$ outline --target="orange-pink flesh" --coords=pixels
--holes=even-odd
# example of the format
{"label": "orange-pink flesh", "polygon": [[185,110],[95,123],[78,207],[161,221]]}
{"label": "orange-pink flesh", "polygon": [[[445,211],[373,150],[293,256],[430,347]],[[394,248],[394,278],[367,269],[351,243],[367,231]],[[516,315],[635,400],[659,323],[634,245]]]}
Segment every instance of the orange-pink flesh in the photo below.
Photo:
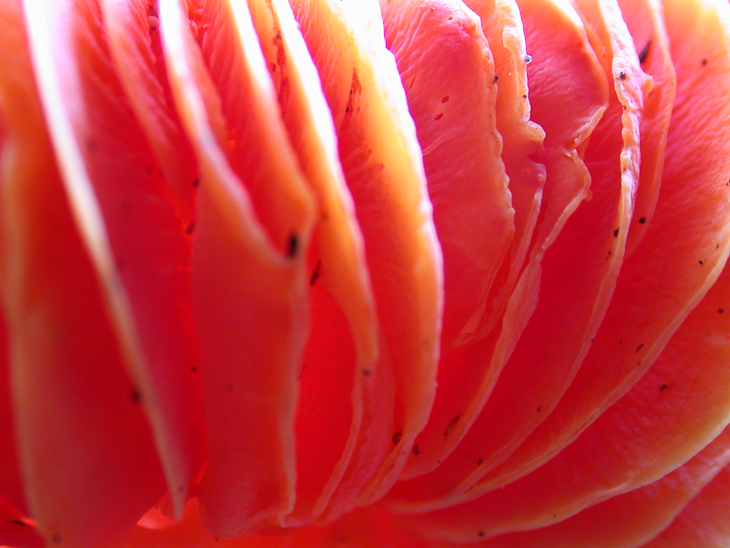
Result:
{"label": "orange-pink flesh", "polygon": [[[298,117],[285,118],[289,80],[271,83],[256,47],[250,73],[244,75],[256,37],[245,6],[180,0],[189,10],[173,23],[184,38],[164,69],[153,60],[156,83],[175,100],[183,121],[173,138],[192,141],[190,164],[170,180],[163,169],[172,149],[155,140],[155,120],[136,120],[148,105],[131,90],[150,77],[147,58],[140,73],[113,74],[114,56],[156,55],[157,5],[138,3],[118,21],[130,24],[132,42],[107,43],[99,21],[114,16],[112,0],[79,1],[19,0],[31,11],[52,6],[30,26],[36,69],[21,53],[28,48],[22,35],[17,75],[6,76],[11,92],[0,91],[0,249],[0,281],[12,344],[7,356],[15,413],[0,430],[18,438],[24,471],[30,470],[28,507],[43,509],[39,527],[48,542],[79,546],[247,546],[378,545],[419,548],[427,544],[394,531],[391,520],[374,509],[360,510],[324,528],[307,528],[288,537],[246,537],[220,541],[203,528],[223,536],[297,526],[320,514],[329,521],[357,503],[370,504],[396,480],[407,459],[443,467],[400,485],[413,498],[398,508],[412,513],[479,497],[449,509],[401,520],[421,534],[484,546],[581,546],[596,526],[607,532],[589,540],[613,548],[638,545],[659,532],[730,458],[726,432],[695,456],[730,420],[726,375],[730,279],[723,269],[730,250],[727,130],[730,113],[720,98],[728,94],[730,8],[713,0],[669,1],[667,19],[682,81],[666,148],[674,157],[658,185],[674,83],[666,45],[652,43],[653,67],[642,67],[664,87],[651,89],[635,58],[641,36],[663,32],[660,21],[630,11],[633,50],[618,13],[619,0],[576,0],[596,49],[610,44],[617,57],[603,61],[624,111],[611,110],[589,144],[567,134],[576,186],[550,203],[550,131],[545,140],[546,187],[533,195],[541,213],[495,280],[504,291],[490,294],[486,308],[458,342],[465,347],[443,358],[458,384],[472,377],[469,367],[500,369],[515,345],[534,361],[526,370],[509,363],[472,433],[461,439],[477,408],[443,413],[431,446],[445,454],[462,442],[446,459],[425,458],[417,435],[433,400],[434,377],[402,367],[404,357],[417,355],[416,334],[436,333],[420,356],[438,348],[439,306],[438,245],[430,245],[431,288],[403,298],[432,297],[409,308],[420,311],[424,329],[402,329],[397,313],[381,334],[363,304],[369,297],[364,264],[346,263],[361,295],[348,303],[346,286],[324,279],[320,210],[325,201],[303,159],[312,157],[295,138]],[[563,302],[568,269],[581,261],[553,250],[575,244],[565,233],[586,211],[586,188],[581,156],[597,171],[609,162],[601,154],[619,141],[607,136],[609,119],[624,128],[619,167],[627,169],[613,202],[616,224],[602,277],[594,274],[593,311],[576,330],[577,358],[550,370],[517,340],[536,306],[539,278]],[[373,170],[358,173],[370,136],[383,134],[382,110],[353,131],[349,118],[372,105],[368,77],[386,67],[385,103],[402,117],[405,105],[377,30],[370,36],[353,0],[338,15],[344,22],[344,64],[354,79],[333,84],[333,105],[348,91],[337,129],[356,151],[340,149],[355,200],[371,201]],[[730,490],[722,472],[650,546],[723,546],[730,534],[719,520]],[[199,364],[192,310],[213,367],[203,374],[205,398],[215,402],[205,424],[223,439],[221,457],[199,487],[205,525],[199,522],[196,500],[183,509],[189,485],[207,450],[199,394]],[[0,479],[0,537],[18,534],[19,548],[40,543],[26,517],[11,454],[7,484],[17,508],[7,505]],[[47,453],[75,438],[74,449],[89,453],[80,487],[58,476]],[[181,524],[151,512],[126,540],[118,540],[141,513],[141,501],[157,499],[170,486]],[[257,147],[263,130],[266,137],[282,203],[269,197]],[[200,224],[191,223],[192,188],[180,187],[201,159]],[[379,313],[404,291],[389,284],[398,266],[375,284]],[[379,218],[368,240],[379,257],[394,247]],[[109,114],[88,122],[79,118],[75,95]],[[411,224],[433,241],[427,201],[414,192],[423,216]],[[264,113],[253,137],[241,125],[229,127],[244,112]],[[463,470],[486,437],[493,446],[465,481]],[[407,116],[398,129],[415,158],[415,131]],[[145,175],[108,152],[118,146],[131,152],[128,164],[146,164]],[[253,108],[237,95],[247,76],[254,82]],[[707,91],[708,104],[685,106],[692,87]],[[177,115],[168,105],[158,134],[163,142]],[[138,227],[151,219],[154,237],[140,247]],[[160,233],[173,237],[171,252],[154,253]],[[263,444],[269,462],[240,461]],[[89,474],[109,474],[106,465],[117,466],[104,485],[91,484]],[[22,28],[12,0],[0,15]],[[460,393],[445,382],[438,388],[459,407]],[[194,294],[190,295],[190,254],[196,238]],[[525,411],[500,424],[506,404]],[[98,82],[73,59],[91,59]],[[47,119],[36,99],[33,69],[39,81]],[[37,157],[43,165],[22,166],[18,155]],[[406,170],[424,186],[418,160]],[[384,349],[377,363],[362,357],[379,346]],[[496,308],[503,305],[505,317],[490,331]],[[586,115],[584,140],[599,118]],[[231,361],[255,364],[230,373]],[[63,37],[57,50],[43,34]],[[700,35],[685,52],[686,33]],[[486,398],[492,387],[482,382],[476,390]],[[70,295],[47,297],[77,283]],[[166,70],[179,76],[167,89]],[[368,266],[392,267],[369,256]],[[459,0],[430,0],[439,8]],[[90,422],[91,405],[103,408]],[[36,433],[39,417],[50,424]],[[358,222],[345,211],[342,223]],[[376,149],[377,160],[392,157]],[[52,503],[44,501],[48,481]]]}
{"label": "orange-pink flesh", "polygon": [[52,134],[76,218],[84,227],[84,236],[98,270],[113,269],[112,279],[106,282],[105,298],[112,311],[116,330],[144,410],[148,414],[176,508],[181,510],[190,484],[202,465],[205,436],[201,427],[202,415],[198,377],[191,371],[197,362],[190,299],[190,241],[179,213],[178,201],[160,170],[160,166],[134,115],[121,84],[115,74],[108,43],[102,31],[102,13],[99,4],[89,3],[81,10],[78,3],[68,5],[71,29],[58,43],[37,45],[38,66],[54,71],[56,81],[46,84],[41,91],[48,109],[55,109],[51,118]]}
{"label": "orange-pink flesh", "polygon": [[727,466],[705,487],[659,535],[645,544],[641,544],[641,548],[684,548],[690,546],[695,546],[705,548],[725,548],[730,542],[730,521],[726,518],[730,512],[730,466]]}
{"label": "orange-pink flesh", "polygon": [[[342,480],[352,492],[372,481],[358,503],[365,504],[380,496],[394,482],[410,452],[415,436],[425,425],[433,402],[442,300],[441,258],[428,199],[421,155],[394,59],[385,47],[378,4],[374,1],[364,2],[324,0],[318,2],[293,2],[293,8],[318,70],[326,97],[335,121],[340,157],[365,242],[365,250],[383,337],[381,357],[364,396],[364,419],[370,423],[363,430],[355,454],[359,458],[350,464]],[[396,400],[388,392],[389,374],[394,379]]]}
{"label": "orange-pink flesh", "polygon": [[[484,540],[487,534],[479,529],[470,545],[482,548],[513,548],[541,546],[548,548],[578,548],[588,545],[609,548],[623,548],[634,547],[652,538],[673,522],[652,546],[725,546],[715,543],[727,537],[721,524],[726,523],[725,501],[729,501],[725,467],[730,455],[730,436],[726,429],[721,435],[685,464],[657,481],[589,508],[572,517],[536,530],[512,533]],[[130,548],[148,548],[169,544],[181,548],[201,548],[219,546],[226,548],[265,547],[293,548],[315,546],[338,546],[345,542],[354,547],[388,546],[395,548],[425,548],[429,546],[452,548],[463,545],[437,541],[432,543],[409,536],[388,516],[375,509],[358,510],[325,528],[307,528],[287,537],[248,537],[219,542],[203,531],[190,507],[182,522],[176,525],[153,511],[144,519],[145,527],[138,526],[123,546]],[[674,535],[669,532],[677,534],[684,544],[673,544]],[[706,541],[685,543],[687,538],[694,539],[702,538]]]}
{"label": "orange-pink flesh", "polygon": [[[724,16],[708,8],[698,13],[665,21],[671,44],[682,36],[683,45],[674,47],[671,52],[677,74],[677,97],[668,136],[666,160],[661,191],[652,223],[637,250],[624,262],[609,310],[576,377],[554,412],[532,434],[495,476],[515,477],[553,456],[632,386],[654,361],[671,335],[718,277],[730,251],[730,195],[727,184],[727,174],[730,169],[729,142],[726,137],[730,108],[725,101],[729,88],[730,52],[724,38]],[[689,99],[699,89],[704,90],[701,108],[692,107]],[[702,40],[711,36],[716,47],[710,50]]]}
{"label": "orange-pink flesh", "polygon": [[299,381],[296,426],[297,495],[295,509],[282,522],[289,527],[307,523],[323,511],[340,481],[351,456],[361,427],[363,384],[377,366],[379,332],[365,259],[362,237],[355,215],[353,203],[339,161],[334,127],[317,72],[287,1],[250,2],[255,27],[274,85],[284,121],[301,165],[319,205],[319,213],[315,225],[312,248],[308,256],[310,283],[310,331]]}
{"label": "orange-pink flesh", "polygon": [[441,342],[441,356],[454,352],[454,343],[486,297],[511,242],[514,226],[508,181],[501,155],[503,145],[496,126],[497,85],[494,79],[494,63],[478,17],[459,0],[410,1],[396,3],[381,2],[387,47],[394,53],[422,151],[429,195],[434,209],[434,219],[444,258],[444,290],[445,296]]}
{"label": "orange-pink flesh", "polygon": [[[509,534],[486,540],[476,540],[467,544],[479,548],[581,548],[589,545],[598,548],[685,548],[692,546],[724,548],[730,535],[727,513],[730,508],[730,469],[724,464],[730,456],[727,431],[686,464],[655,483],[604,502],[560,523],[536,530]],[[306,528],[288,537],[245,537],[238,539],[218,541],[202,530],[192,508],[188,508],[181,523],[170,522],[153,511],[145,519],[147,527],[137,526],[125,543],[113,548],[156,548],[169,545],[178,548],[308,548],[312,546],[336,547],[346,542],[348,547],[361,548],[384,546],[391,548],[455,548],[464,544],[420,540],[405,533],[395,525],[390,517],[374,509],[359,510],[325,528]]]}
{"label": "orange-pink flesh", "polygon": [[295,426],[297,468],[296,505],[282,523],[290,528],[307,524],[323,512],[340,480],[349,461],[360,428],[362,409],[353,402],[354,379],[355,373],[362,378],[362,373],[353,371],[358,359],[347,319],[328,291],[315,283],[310,290],[310,330],[301,370],[298,379],[299,393]]}
{"label": "orange-pink flesh", "polygon": [[[539,296],[536,311],[503,372],[476,426],[459,452],[463,463],[469,462],[474,472],[455,489],[462,492],[491,469],[508,459],[512,452],[553,409],[575,372],[580,360],[571,361],[570,346],[560,340],[549,340],[555,333],[540,326],[554,313],[569,313],[577,295],[578,310],[587,303],[582,299],[591,293],[572,294],[569,302],[558,288],[585,282],[585,276],[564,277],[565,264],[586,259],[606,263],[607,256],[620,254],[620,240],[602,257],[594,256],[586,243],[570,242],[577,247],[569,250],[559,231],[584,230],[591,222],[590,216],[601,211],[590,204],[603,189],[607,177],[618,180],[618,162],[606,173],[602,173],[606,143],[594,143],[609,134],[614,154],[634,155],[634,165],[624,173],[623,191],[619,198],[619,230],[624,230],[626,219],[623,213],[636,171],[636,105],[624,110],[623,128],[632,136],[622,142],[617,131],[623,98],[605,88],[612,75],[601,69],[583,25],[574,9],[568,5],[521,2],[520,6],[529,47],[534,59],[527,69],[534,89],[532,96],[533,117],[546,131],[546,165],[548,178],[532,251],[536,255],[525,271],[510,304]],[[592,317],[585,314],[579,356],[584,352],[587,341],[584,335],[593,331],[611,292],[610,284],[592,288],[598,295]],[[609,97],[615,119],[603,118]],[[602,272],[615,277],[617,263]],[[622,42],[613,48],[626,48],[628,42],[624,33]],[[505,407],[513,410],[508,421],[503,416]],[[553,290],[558,298],[548,297],[546,307],[541,303]],[[572,255],[582,247],[589,255]],[[587,148],[589,166],[582,161]],[[479,453],[481,462],[474,463],[474,453]],[[566,107],[574,111],[569,118],[565,114]],[[612,239],[604,230],[604,241]],[[557,237],[556,249],[549,248]],[[577,220],[570,218],[578,210]]]}
{"label": "orange-pink flesh", "polygon": [[508,177],[512,204],[515,211],[515,231],[506,260],[502,264],[493,286],[492,294],[477,303],[484,308],[473,320],[457,342],[462,344],[485,337],[498,323],[526,260],[539,212],[545,180],[544,155],[544,131],[530,119],[530,104],[526,68],[527,50],[518,6],[514,0],[466,0],[465,4],[480,18],[483,31],[494,59],[497,90],[496,114],[497,118],[497,128],[503,140],[502,156]]}
{"label": "orange-pink flesh", "polygon": [[[79,20],[72,17],[69,3],[59,2],[52,6],[25,5],[35,18],[26,20],[29,39],[14,32],[6,35],[20,41],[12,51],[14,71],[3,75],[11,80],[0,106],[7,134],[3,154],[2,194],[3,276],[4,308],[10,335],[10,377],[16,432],[28,508],[47,542],[76,547],[97,546],[123,534],[165,491],[165,481],[156,453],[153,439],[134,384],[125,368],[124,355],[110,317],[103,287],[74,217],[67,190],[56,163],[61,151],[53,149],[45,119],[50,119],[52,131],[59,131],[59,105],[49,101],[55,110],[43,111],[38,99],[40,93],[47,102],[53,88],[52,65],[40,34],[47,32],[45,16],[56,15],[61,29],[53,51],[68,55],[69,40],[79,28]],[[37,90],[28,54],[29,44],[42,74]],[[15,29],[24,29],[17,4],[13,8]]]}
{"label": "orange-pink flesh", "polygon": [[561,231],[565,223],[582,201],[590,198],[590,175],[583,160],[590,136],[606,110],[608,101],[608,84],[583,25],[574,9],[565,0],[518,0],[524,28],[526,44],[532,58],[526,70],[531,87],[531,118],[545,130],[545,160],[547,175],[540,212],[531,251],[536,255],[532,269],[538,271],[542,255]]}
{"label": "orange-pink flesh", "polygon": [[664,160],[667,134],[676,92],[676,76],[669,50],[669,45],[661,14],[661,4],[659,0],[619,0],[622,16],[631,33],[636,51],[640,53],[640,63],[642,68],[652,79],[652,88],[646,97],[644,103],[644,114],[641,125],[641,167],[639,185],[636,196],[633,214],[626,245],[626,257],[634,251],[645,234],[654,212],[659,193]]}
{"label": "orange-pink flesh", "polygon": [[161,49],[158,14],[155,1],[141,0],[101,0],[105,31],[109,42],[109,53],[114,64],[115,73],[147,141],[152,149],[165,179],[175,193],[177,201],[170,201],[186,226],[194,220],[194,194],[198,175],[196,161],[189,142],[182,130],[177,112],[174,107]]}
{"label": "orange-pink flesh", "polygon": [[355,337],[360,367],[372,367],[378,355],[378,331],[371,288],[365,260],[362,235],[355,216],[354,205],[339,162],[334,123],[322,90],[318,74],[293,14],[291,7],[285,0],[262,1],[250,2],[258,36],[274,85],[283,120],[300,164],[319,206],[314,238],[318,251],[317,281],[328,289],[345,313]]}
{"label": "orange-pink flesh", "polygon": [[[523,332],[507,333],[510,337],[520,337],[502,372],[496,388],[501,393],[521,393],[525,384],[533,383],[532,392],[540,396],[539,401],[528,402],[525,413],[547,415],[579,366],[611,297],[616,276],[621,264],[623,244],[629,217],[630,202],[638,171],[638,122],[641,90],[635,80],[624,86],[633,92],[633,97],[621,96],[627,107],[625,111],[618,95],[611,93],[608,114],[603,117],[593,132],[586,153],[586,161],[591,177],[591,200],[582,202],[568,219],[563,229],[544,255],[541,265],[540,291],[535,309]],[[460,491],[470,490],[463,498],[477,496],[503,477],[503,469],[491,474],[489,470],[509,456],[513,448],[508,446],[504,453],[497,453],[490,464],[481,454],[472,455],[471,476],[458,487]],[[525,321],[534,302],[525,294],[524,309],[517,308],[515,316]],[[509,337],[496,346],[509,353]],[[626,32],[622,44],[630,43]],[[618,159],[623,150],[624,162]],[[473,487],[475,481],[480,481],[478,487]],[[630,72],[628,65],[621,67]],[[500,414],[500,420],[508,419]]]}
{"label": "orange-pink flesh", "polygon": [[[730,421],[730,403],[727,398],[730,376],[726,366],[730,355],[730,320],[724,310],[730,305],[730,269],[726,269],[717,282],[679,328],[653,366],[627,394],[610,408],[575,441],[554,458],[524,478],[471,502],[424,517],[413,518],[413,523],[425,522],[429,524],[442,520],[437,530],[464,530],[460,539],[468,538],[468,529],[476,527],[485,538],[506,532],[532,530],[565,520],[587,507],[659,480],[694,457],[718,436]],[[726,431],[698,464],[704,477],[709,478],[730,459],[730,431]],[[666,489],[677,489],[674,502],[669,496],[662,497],[664,506],[651,504],[659,514],[681,506],[684,494],[670,482]],[[573,528],[567,523],[556,530],[569,533]],[[592,515],[608,517],[610,513],[597,510]],[[540,493],[540,497],[528,497],[529,493]],[[686,480],[687,489],[695,482]],[[623,510],[628,503],[615,506]],[[716,465],[714,471],[706,467]]]}
{"label": "orange-pink flesh", "polygon": [[[630,216],[630,207],[638,176],[638,136],[644,80],[635,55],[633,61],[627,52],[633,49],[628,32],[624,29],[611,41],[606,30],[601,44],[615,52],[616,71],[630,75],[624,80],[612,76],[610,60],[604,63],[605,76],[613,80],[616,91],[610,94],[608,110],[592,133],[585,154],[585,162],[591,175],[591,199],[580,203],[542,258],[540,288],[536,308],[510,357],[498,382],[497,390],[519,394],[526,384],[534,384],[530,391],[540,397],[522,409],[534,413],[530,428],[538,425],[556,404],[580,366],[610,301],[623,256],[623,246]],[[514,445],[489,463],[482,462],[468,481],[460,486],[460,490],[471,490],[463,497],[475,497],[496,485],[503,484],[526,470],[529,465],[541,462],[542,453],[535,452],[513,458]],[[592,31],[588,39],[599,40]],[[522,431],[519,436],[524,439],[529,432]],[[482,455],[474,455],[474,461],[478,463]],[[524,444],[515,450],[520,453]]]}
{"label": "orange-pink flesh", "polygon": [[[547,175],[543,207],[529,264],[523,273],[507,308],[498,348],[513,345],[520,332],[517,326],[525,324],[534,305],[532,295],[539,290],[541,258],[558,231],[588,192],[589,174],[576,149],[584,143],[597,123],[605,107],[607,90],[604,75],[594,56],[580,21],[575,13],[552,2],[536,1],[521,3],[521,13],[525,27],[527,44],[534,57],[528,69],[533,85],[532,104],[534,117],[546,131],[546,161]],[[392,491],[391,502],[398,508],[415,507],[419,503],[424,507],[434,507],[438,498],[443,504],[471,474],[505,458],[543,416],[532,403],[547,391],[549,380],[542,380],[551,372],[537,365],[529,375],[535,381],[526,383],[524,369],[510,368],[503,371],[484,408],[471,428],[452,453],[431,473],[400,484]],[[575,110],[570,117],[565,116],[564,107],[567,103]],[[504,415],[505,405],[513,411],[508,419]]]}
{"label": "orange-pink flesh", "polygon": [[[563,521],[532,530],[507,534],[473,544],[477,548],[532,548],[536,546],[543,548],[583,548],[587,546],[598,548],[634,548],[653,538],[670,524],[675,517],[709,484],[714,481],[716,477],[730,461],[730,430],[726,429],[721,435],[686,463],[654,482],[595,505]],[[554,520],[560,520],[564,517],[557,513]],[[704,546],[706,544],[687,544],[686,546]],[[457,545],[445,545],[451,548]]]}
{"label": "orange-pink flesh", "polygon": [[334,548],[345,546],[352,548],[429,548],[433,546],[428,542],[411,536],[397,529],[388,515],[373,507],[356,510],[324,527],[309,526],[284,536],[246,536],[233,539],[217,539],[205,531],[198,519],[195,504],[188,504],[181,522],[174,522],[164,517],[156,509],[148,512],[138,526],[133,529],[124,541],[113,545],[108,548],[159,548],[163,546],[182,548]]}
{"label": "orange-pink flesh", "polygon": [[[394,433],[395,389],[392,366],[383,347],[384,340],[381,330],[378,342],[378,359],[373,365],[356,371],[355,389],[352,393],[353,426],[359,425],[356,438],[347,440],[342,459],[337,464],[327,490],[335,483],[336,488],[331,494],[320,520],[326,521],[330,516],[337,516],[351,508],[355,500],[381,469],[384,457],[391,446]],[[352,80],[348,78],[337,78],[338,70],[343,74],[352,74],[356,52],[353,45],[352,29],[343,20],[342,9],[333,3],[315,1],[311,2],[292,2],[293,12],[318,73],[325,95],[325,99],[337,133],[349,109],[348,105]],[[331,324],[329,319],[318,313],[314,319],[313,333],[320,333],[328,342],[325,353],[348,344],[349,334],[343,333],[336,339],[330,339],[326,332]],[[332,419],[312,421],[309,417],[316,417],[313,412],[324,418],[328,408],[320,406],[307,407],[304,399],[296,428],[305,431],[317,422],[324,426],[331,423]],[[319,283],[315,246],[310,267],[315,284]],[[316,384],[316,377],[308,377],[301,389],[311,392],[308,386]],[[304,450],[317,451],[315,445],[302,441]],[[315,348],[316,339],[309,341],[309,349],[323,353]],[[331,443],[338,439],[336,433],[329,439]],[[340,333],[344,325],[339,324],[336,333]],[[317,299],[318,290],[313,290],[313,298]],[[340,151],[340,144],[338,139],[338,162]],[[319,426],[317,431],[326,434]],[[317,466],[315,461],[307,466]]]}
{"label": "orange-pink flesh", "polygon": [[294,498],[294,413],[297,377],[300,372],[307,328],[306,257],[314,207],[281,122],[274,92],[245,3],[233,5],[209,2],[204,10],[186,9],[175,0],[159,2],[163,48],[173,96],[186,132],[192,142],[201,170],[192,265],[193,306],[200,343],[200,369],[210,442],[209,458],[199,489],[202,516],[209,530],[221,538],[247,533],[263,521],[290,512]]}
{"label": "orange-pink flesh", "polygon": [[513,217],[501,153],[501,140],[496,130],[494,66],[479,20],[461,1],[434,0],[426,2],[383,3],[386,42],[395,56],[422,148],[430,198],[434,206],[434,218],[444,257],[444,280],[445,303],[436,400],[427,425],[417,438],[407,475],[435,467],[454,446],[480,406],[491,383],[498,373],[498,367],[491,368],[488,359],[474,359],[462,344],[455,347],[455,343],[474,316],[483,314],[481,302],[488,297],[492,283],[508,250],[514,230]]}

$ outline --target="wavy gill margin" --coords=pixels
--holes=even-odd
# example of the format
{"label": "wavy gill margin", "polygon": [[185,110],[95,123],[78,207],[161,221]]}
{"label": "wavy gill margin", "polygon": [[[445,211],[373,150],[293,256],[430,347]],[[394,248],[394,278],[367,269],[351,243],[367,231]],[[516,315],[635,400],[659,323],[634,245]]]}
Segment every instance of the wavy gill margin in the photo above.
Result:
{"label": "wavy gill margin", "polygon": [[640,66],[652,80],[652,88],[644,102],[644,114],[641,127],[641,152],[642,160],[639,184],[626,246],[626,255],[630,256],[644,236],[653,217],[660,190],[668,130],[676,92],[676,75],[672,62],[666,30],[662,18],[662,6],[658,0],[643,0],[638,2],[624,1],[619,2],[623,15],[633,39],[636,50],[639,54]]}
{"label": "wavy gill margin", "polygon": [[[480,479],[475,487],[463,485],[471,491],[461,497],[471,497],[510,482],[545,462],[550,455],[545,448],[552,440],[553,429],[544,426],[559,406],[566,391],[583,364],[613,296],[619,271],[622,267],[627,230],[639,172],[639,134],[645,78],[641,71],[628,31],[617,23],[616,6],[611,9],[612,25],[618,25],[618,32],[613,33],[605,23],[598,4],[593,4],[594,24],[582,19],[594,49],[606,53],[598,57],[609,85],[608,107],[587,142],[584,160],[591,177],[590,198],[580,203],[546,252],[541,264],[540,292],[534,313],[530,318],[505,367],[504,383],[513,382],[516,391],[525,379],[532,379],[531,371],[538,369],[534,387],[528,391],[539,395],[531,409],[542,416],[530,425],[532,429],[517,448],[511,446],[507,455],[499,455],[474,475]],[[546,443],[533,451],[527,450],[537,431]],[[620,73],[631,76],[621,80]]]}
{"label": "wavy gill margin", "polygon": [[[484,537],[542,525],[561,506],[547,501],[552,497],[567,499],[569,506],[581,497],[571,480],[573,473],[588,470],[585,457],[591,450],[580,445],[590,438],[591,429],[561,452],[557,451],[572,441],[596,419],[610,421],[611,414],[601,415],[608,406],[629,390],[648,369],[673,333],[717,279],[725,265],[730,250],[729,199],[726,175],[730,169],[727,158],[728,139],[707,140],[709,134],[727,131],[728,108],[723,99],[730,84],[727,75],[730,52],[725,34],[728,11],[709,2],[695,8],[697,15],[665,20],[670,38],[688,25],[698,42],[694,47],[701,50],[700,37],[713,36],[720,45],[706,63],[699,63],[686,52],[672,52],[678,79],[677,97],[667,148],[675,153],[667,158],[655,220],[637,250],[624,265],[607,315],[576,378],[556,409],[515,454],[519,460],[538,443],[563,442],[554,449],[544,448],[533,453],[546,459],[552,454],[558,456],[521,478],[470,502],[435,512],[405,518],[411,527],[430,528],[443,538],[465,541],[476,528]],[[698,85],[708,92],[708,118],[689,117],[684,97],[694,92],[690,84]],[[550,497],[525,498],[525,493],[545,491],[557,478],[565,478],[566,491],[550,491]],[[699,231],[683,245],[673,245],[671,254],[666,253],[667,246],[660,243],[665,237],[673,241],[693,230]],[[653,454],[667,457],[658,446],[652,454],[643,455],[642,465],[648,467]],[[655,287],[658,283],[670,285],[666,290],[649,293],[647,287]],[[722,159],[711,164],[700,159],[705,154]],[[590,503],[595,492],[588,488],[583,504]],[[598,435],[592,443],[604,443],[610,438]],[[630,463],[626,470],[627,474],[638,473]],[[672,452],[675,456],[684,444],[680,443]],[[608,485],[601,473],[598,484]],[[722,423],[723,415],[720,407],[718,421]],[[716,304],[715,313],[725,308]],[[691,187],[685,183],[690,180],[697,186]],[[619,479],[616,486],[628,481]],[[581,473],[576,478],[586,480]]]}
{"label": "wavy gill margin", "polygon": [[[687,19],[693,36],[714,35],[719,45],[714,51],[714,66],[697,64],[685,48],[672,50],[673,63],[677,72],[677,94],[667,141],[667,152],[661,190],[654,217],[657,225],[649,228],[641,243],[624,264],[617,283],[617,291],[579,372],[557,408],[525,442],[513,457],[514,470],[519,462],[543,462],[572,440],[611,404],[627,391],[651,365],[671,335],[718,277],[728,257],[728,195],[725,176],[730,170],[727,161],[727,138],[714,138],[727,131],[728,107],[723,98],[727,87],[728,51],[724,23],[721,15]],[[702,115],[688,109],[694,85],[706,91],[706,109]],[[717,9],[708,1],[700,13],[717,14]],[[707,49],[698,37],[693,47],[700,51]],[[670,39],[675,30],[667,19],[665,23]],[[701,163],[704,155],[719,159]]]}
{"label": "wavy gill margin", "polygon": [[497,130],[496,108],[497,90],[494,79],[494,64],[478,17],[459,1],[415,2],[383,3],[386,42],[394,53],[422,149],[430,199],[434,205],[434,218],[444,257],[444,292],[450,296],[445,302],[441,338],[441,352],[437,380],[439,389],[427,425],[418,436],[409,466],[424,470],[434,468],[456,445],[481,405],[500,368],[486,360],[470,359],[469,345],[455,342],[472,317],[481,312],[482,300],[488,298],[498,272],[507,256],[514,232],[514,215],[502,156],[502,142]]}
{"label": "wavy gill margin", "polygon": [[[589,193],[590,176],[581,158],[582,150],[606,108],[607,96],[606,81],[577,14],[568,6],[553,2],[520,2],[527,44],[534,56],[527,70],[532,76],[532,113],[546,131],[545,158],[547,177],[544,192],[543,207],[529,259],[505,311],[502,328],[493,352],[491,366],[499,377],[490,396],[473,425],[453,451],[433,472],[398,484],[388,497],[394,509],[422,510],[450,504],[451,498],[467,489],[491,468],[504,461],[529,432],[551,409],[551,401],[559,397],[560,376],[556,368],[543,367],[542,362],[519,354],[506,362],[508,366],[500,372],[501,366],[518,339],[535,306],[543,275],[541,264],[551,260],[550,245],[570,216]],[[569,101],[573,110],[568,118],[560,111]],[[549,283],[554,274],[547,262],[545,276]],[[504,408],[511,408],[510,416],[505,416]],[[556,38],[554,43],[547,36]]]}
{"label": "wavy gill margin", "polygon": [[545,180],[544,151],[544,130],[531,119],[530,91],[527,76],[528,55],[519,8],[515,0],[468,0],[464,2],[479,18],[495,62],[494,82],[497,86],[497,128],[503,140],[502,156],[508,177],[514,217],[515,231],[507,258],[502,264],[488,299],[480,298],[478,313],[474,314],[455,344],[484,339],[497,326],[521,272],[525,265],[541,205]]}

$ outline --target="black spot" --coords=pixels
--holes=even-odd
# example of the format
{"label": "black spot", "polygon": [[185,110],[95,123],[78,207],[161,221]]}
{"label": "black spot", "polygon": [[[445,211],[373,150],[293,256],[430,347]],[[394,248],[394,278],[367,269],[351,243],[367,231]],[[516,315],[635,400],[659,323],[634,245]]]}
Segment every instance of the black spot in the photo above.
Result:
{"label": "black spot", "polygon": [[526,54],[523,59],[526,64],[529,64],[532,60],[532,56],[528,54]]}
{"label": "black spot", "polygon": [[298,237],[294,234],[290,234],[288,242],[287,255],[289,258],[293,258],[297,255],[299,244]]}
{"label": "black spot", "polygon": [[393,434],[392,441],[394,445],[398,445],[399,444],[401,440],[403,435],[403,432],[404,431],[400,430]]}
{"label": "black spot", "polygon": [[196,367],[195,365],[191,367],[191,372],[195,373],[196,371],[197,373],[197,365]]}
{"label": "black spot", "polygon": [[618,237],[619,232],[619,228],[616,228],[613,233],[614,237]]}
{"label": "black spot", "polygon": [[627,74],[623,71],[622,70],[619,74],[619,79],[623,81],[624,80],[626,80],[627,76]]}
{"label": "black spot", "polygon": [[663,391],[669,388],[669,386],[668,384],[664,384],[660,386],[659,390],[662,391]]}
{"label": "black spot", "polygon": [[704,262],[703,260],[698,260],[699,265],[701,266],[705,263]]}
{"label": "black spot", "polygon": [[636,353],[640,353],[638,352],[644,347],[644,343],[642,343],[638,345],[636,349]]}
{"label": "black spot", "polygon": [[485,535],[484,531],[480,531],[482,530],[478,531],[478,536],[481,538],[483,538]]}
{"label": "black spot", "polygon": [[131,401],[136,404],[140,403],[141,399],[141,394],[139,390],[135,387],[133,387],[130,391],[130,392],[129,396]]}
{"label": "black spot", "polygon": [[724,311],[724,309],[720,308],[719,310],[718,308],[718,313],[722,314]]}
{"label": "black spot", "polygon": [[320,275],[321,260],[318,260],[316,264],[315,268],[310,279],[310,286],[314,284],[319,277]]}
{"label": "black spot", "polygon": [[641,64],[645,61],[653,41],[649,40],[638,54],[638,58]]}
{"label": "black spot", "polygon": [[527,94],[523,94],[522,97],[522,99],[527,99]]}
{"label": "black spot", "polygon": [[706,66],[708,62],[707,58],[703,58],[701,62],[702,66]]}
{"label": "black spot", "polygon": [[498,81],[499,77],[497,74],[495,74],[493,79],[493,83],[496,83]]}
{"label": "black spot", "polygon": [[479,466],[482,465],[484,461],[483,460],[482,458],[479,458],[477,462],[478,467]]}
{"label": "black spot", "polygon": [[540,413],[542,409],[541,406],[538,406],[537,408],[537,412]]}
{"label": "black spot", "polygon": [[197,187],[196,188],[200,185],[200,179],[198,178],[193,181],[193,187]]}
{"label": "black spot", "polygon": [[15,519],[7,519],[6,522],[9,523],[23,527],[27,526],[26,525],[23,521]]}
{"label": "black spot", "polygon": [[453,417],[447,426],[444,432],[444,436],[447,437],[459,421],[460,417],[460,415],[455,415],[457,416]]}
{"label": "black spot", "polygon": [[645,217],[641,217],[639,220],[639,223],[644,224],[646,222],[646,218]]}
{"label": "black spot", "polygon": [[419,455],[420,453],[420,449],[418,445],[414,445],[412,449],[412,450],[415,455]]}
{"label": "black spot", "polygon": [[308,365],[303,363],[302,368],[297,378],[297,380],[301,379],[302,376],[305,370]]}

